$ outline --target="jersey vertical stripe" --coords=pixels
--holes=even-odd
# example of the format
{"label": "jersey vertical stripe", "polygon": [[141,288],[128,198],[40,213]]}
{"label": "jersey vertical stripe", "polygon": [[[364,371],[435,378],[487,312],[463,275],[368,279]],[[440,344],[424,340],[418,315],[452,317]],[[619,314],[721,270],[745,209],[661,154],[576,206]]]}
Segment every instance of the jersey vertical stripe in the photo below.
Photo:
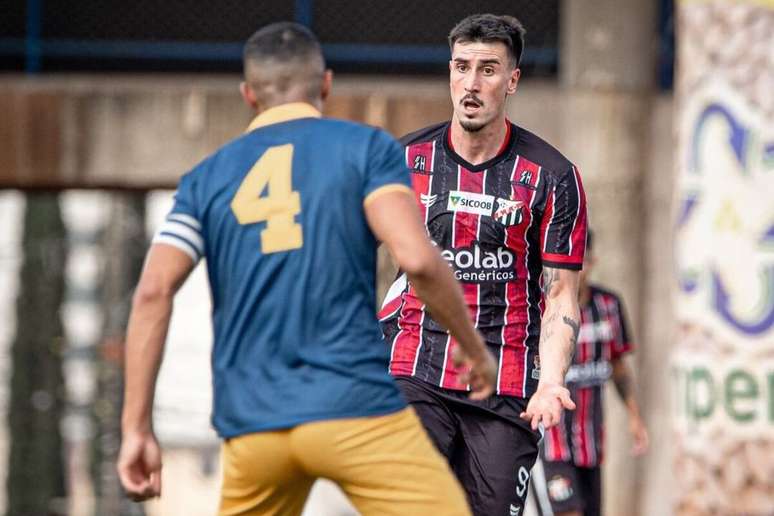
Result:
{"label": "jersey vertical stripe", "polygon": [[[430,207],[438,197],[433,197],[432,191],[433,181],[433,177],[432,173],[434,164],[436,143],[434,140],[431,144],[431,153],[430,162],[425,172],[431,172],[427,177],[428,186],[427,187],[428,196],[423,215],[425,226],[427,225],[430,211]],[[416,370],[423,344],[424,328],[424,324],[427,311],[426,310],[426,305],[422,304],[422,315],[420,319],[419,341],[417,345],[417,349],[415,353],[414,360],[412,367],[412,376],[416,374]]]}
{"label": "jersey vertical stripe", "polygon": [[554,206],[556,195],[555,185],[551,190],[547,199],[543,217],[543,221],[541,227],[541,248],[544,254],[547,252],[547,247],[549,243],[548,235],[548,231],[553,221],[554,211]]}
{"label": "jersey vertical stripe", "polygon": [[[501,372],[498,386],[499,392],[511,392],[516,396],[525,396],[525,383],[529,368],[526,363],[529,316],[529,266],[526,260],[529,243],[524,238],[533,221],[532,208],[536,198],[536,188],[530,194],[528,207],[525,211],[526,225],[512,226],[506,229],[505,247],[517,249],[526,259],[517,259],[514,265],[516,272],[516,281],[507,283],[505,296],[507,304],[503,334],[503,346],[501,352]],[[537,164],[520,157],[514,167],[511,183],[513,185],[514,179],[526,173],[531,175],[536,185],[540,180],[540,168]],[[511,196],[515,195],[512,185]]]}
{"label": "jersey vertical stripe", "polygon": [[[399,329],[393,340],[391,348],[390,372],[395,375],[411,375],[415,372],[421,336],[421,326],[424,318],[425,308],[413,291],[413,287],[407,282],[407,291],[403,296],[403,302],[397,322]],[[412,187],[422,214],[426,218],[428,213],[431,196],[431,182],[432,174],[423,174],[413,173],[412,178]],[[410,168],[418,157],[434,156],[434,142],[430,141],[424,144],[406,148],[406,160],[407,164]],[[430,172],[433,166],[432,159],[429,168]],[[423,195],[426,200],[423,203]]]}
{"label": "jersey vertical stripe", "polygon": [[[532,377],[526,373],[529,369],[529,363],[535,363],[539,353],[539,341],[540,325],[542,312],[539,307],[539,301],[542,297],[537,282],[533,281],[533,274],[540,275],[539,269],[535,271],[531,262],[537,262],[540,252],[533,252],[530,238],[525,238],[524,265],[526,274],[525,287],[525,294],[527,298],[527,319],[525,327],[523,345],[525,349],[524,360],[524,370],[522,392],[526,393],[532,391],[528,387],[529,383],[536,384],[538,379]],[[536,191],[542,175],[542,168],[535,164],[525,170],[535,170],[535,179]],[[534,219],[531,218],[526,229],[525,234],[531,230]],[[534,193],[533,198],[530,202],[530,208],[534,203]],[[530,340],[533,336],[538,338],[534,338]]]}
{"label": "jersey vertical stripe", "polygon": [[[499,354],[497,384],[496,391],[498,395],[502,393],[504,357],[507,338],[511,335],[506,335],[506,330],[509,324],[508,317],[510,310],[510,299],[508,293],[509,284],[506,283],[505,288],[505,296],[504,294],[505,308],[503,318],[503,323],[501,333],[501,342]],[[520,157],[517,156],[510,176],[511,190],[511,195],[513,195],[513,183],[516,177],[516,172],[518,168]],[[506,230],[504,245],[508,246],[508,234]]]}
{"label": "jersey vertical stripe", "polygon": [[[575,241],[577,237],[576,232],[578,224],[578,220],[581,208],[581,202],[578,202],[577,210],[572,222],[572,228],[570,232],[569,243],[569,255],[572,255],[574,247],[578,247]],[[579,197],[581,194],[581,190],[579,187],[579,180],[577,171],[576,167],[572,167],[573,177],[575,189]]]}
{"label": "jersey vertical stripe", "polygon": [[[471,248],[478,241],[481,215],[459,211],[455,211],[453,227],[453,247],[459,249]],[[458,343],[455,338],[450,338],[444,352],[444,372],[441,379],[440,386],[446,388],[461,388],[466,384],[460,384],[459,377],[463,371],[453,364],[453,355]],[[482,173],[471,172],[458,165],[457,191],[479,193],[483,194],[484,186]],[[462,287],[464,298],[474,322],[478,319],[480,284],[476,283],[462,283]]]}

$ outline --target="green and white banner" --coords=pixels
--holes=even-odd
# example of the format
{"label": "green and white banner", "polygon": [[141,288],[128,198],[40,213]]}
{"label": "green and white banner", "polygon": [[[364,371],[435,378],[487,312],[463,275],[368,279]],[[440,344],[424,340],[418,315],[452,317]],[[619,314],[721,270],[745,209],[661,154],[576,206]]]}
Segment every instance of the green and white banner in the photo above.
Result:
{"label": "green and white banner", "polygon": [[774,2],[752,1],[682,1],[678,13],[678,67],[676,96],[678,153],[678,177],[674,233],[676,270],[675,287],[679,339],[672,360],[674,427],[677,439],[676,478],[678,483],[676,513],[683,515],[769,515],[774,513]]}

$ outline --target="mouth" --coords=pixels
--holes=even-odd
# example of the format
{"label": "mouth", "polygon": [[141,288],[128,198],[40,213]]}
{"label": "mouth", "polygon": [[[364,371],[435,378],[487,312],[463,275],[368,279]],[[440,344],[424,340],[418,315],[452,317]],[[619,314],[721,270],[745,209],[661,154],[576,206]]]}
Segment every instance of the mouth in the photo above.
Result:
{"label": "mouth", "polygon": [[459,102],[466,114],[471,115],[480,109],[484,105],[481,101],[475,98],[470,97],[466,97]]}

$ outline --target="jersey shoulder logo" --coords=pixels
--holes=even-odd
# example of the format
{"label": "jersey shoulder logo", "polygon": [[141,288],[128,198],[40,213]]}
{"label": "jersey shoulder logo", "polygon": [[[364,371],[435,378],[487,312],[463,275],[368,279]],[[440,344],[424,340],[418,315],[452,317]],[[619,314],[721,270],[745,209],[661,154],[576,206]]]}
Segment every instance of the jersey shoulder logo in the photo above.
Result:
{"label": "jersey shoulder logo", "polygon": [[422,193],[420,195],[420,202],[425,206],[429,208],[430,207],[434,205],[437,199],[438,195],[436,194],[430,195]]}
{"label": "jersey shoulder logo", "polygon": [[416,174],[427,175],[431,175],[433,172],[427,169],[427,157],[421,154],[418,154],[414,156],[413,162],[409,165],[411,165],[411,171]]}
{"label": "jersey shoulder logo", "polygon": [[525,188],[529,190],[536,190],[536,184],[532,183],[535,178],[533,171],[529,170],[523,170],[520,175],[518,180],[512,181],[513,187],[521,187]]}

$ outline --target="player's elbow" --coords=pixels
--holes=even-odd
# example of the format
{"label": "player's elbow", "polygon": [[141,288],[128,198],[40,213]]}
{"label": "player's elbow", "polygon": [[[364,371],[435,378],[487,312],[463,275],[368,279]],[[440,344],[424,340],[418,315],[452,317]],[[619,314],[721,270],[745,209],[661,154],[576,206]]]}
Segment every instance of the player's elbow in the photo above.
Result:
{"label": "player's elbow", "polygon": [[432,276],[442,262],[442,260],[434,249],[428,246],[428,248],[405,253],[401,256],[396,256],[395,259],[401,269],[411,278],[428,278]]}
{"label": "player's elbow", "polygon": [[163,279],[158,277],[146,275],[142,277],[135,290],[133,298],[133,304],[135,307],[153,305],[162,302],[170,302],[174,296],[174,288],[166,283]]}

